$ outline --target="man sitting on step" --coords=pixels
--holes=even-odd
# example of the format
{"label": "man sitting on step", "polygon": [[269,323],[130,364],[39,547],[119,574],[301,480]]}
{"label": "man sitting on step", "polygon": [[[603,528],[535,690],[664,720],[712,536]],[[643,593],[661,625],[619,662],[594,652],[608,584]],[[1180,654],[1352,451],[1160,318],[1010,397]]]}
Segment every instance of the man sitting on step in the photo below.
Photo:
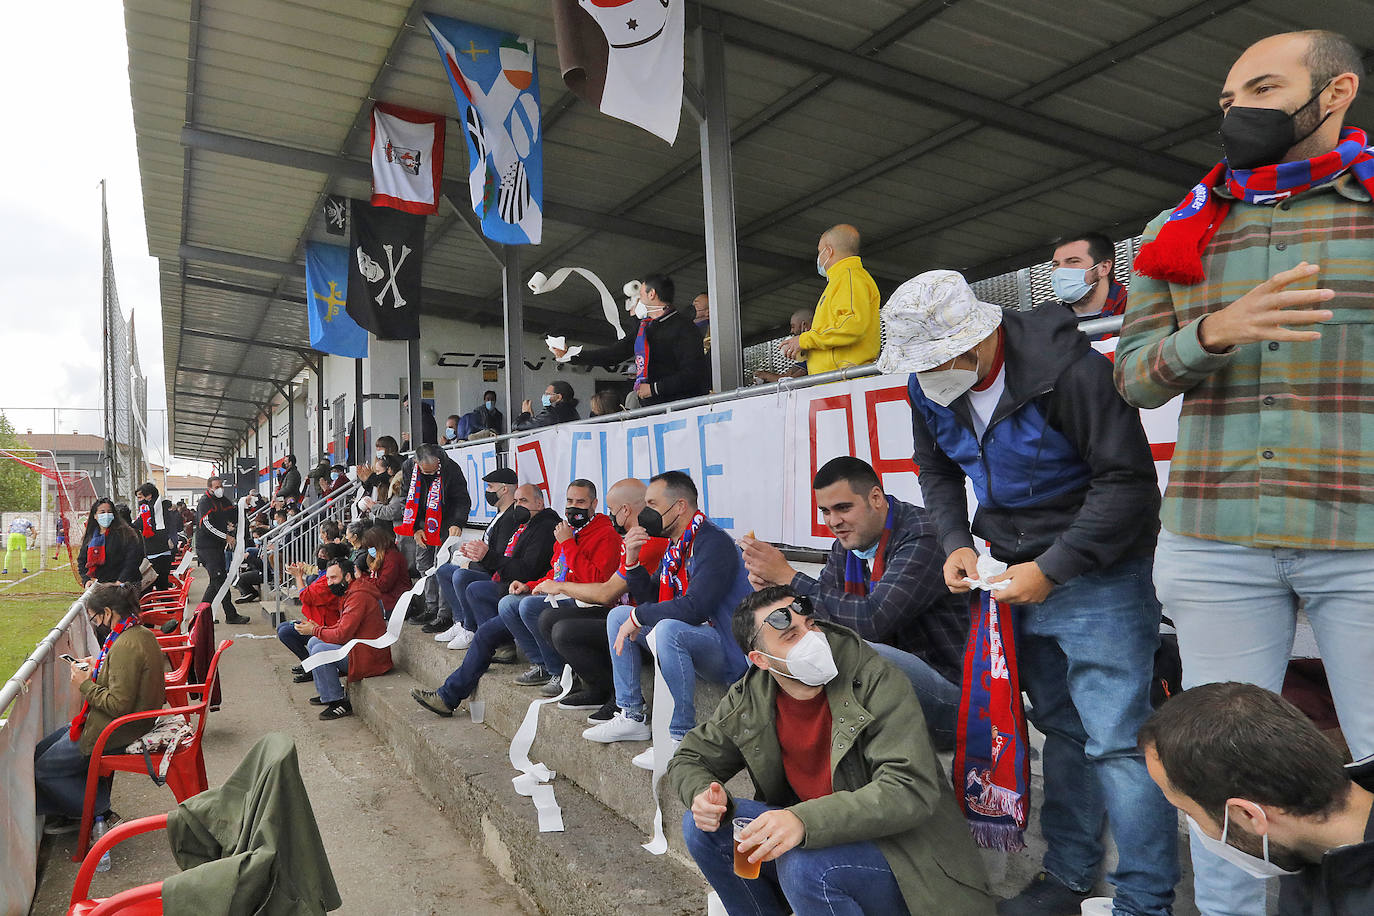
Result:
{"label": "man sitting on step", "polygon": [[449,649],[467,649],[479,624],[466,606],[466,588],[472,583],[490,579],[506,559],[505,549],[516,529],[530,519],[530,511],[516,502],[517,478],[514,469],[505,467],[492,470],[482,478],[485,485],[484,500],[496,513],[479,538],[465,541],[459,549],[459,555],[467,561],[464,566],[452,561],[441,565],[435,575],[445,602],[451,610],[454,622],[451,627],[434,635],[435,640],[446,643]]}
{"label": "man sitting on step", "polygon": [[[518,686],[540,686],[548,697],[560,693],[559,681],[565,664],[552,645],[544,640],[538,626],[541,615],[550,608],[554,596],[564,595],[564,585],[602,582],[617,568],[622,548],[621,540],[607,515],[599,513],[595,483],[586,479],[576,479],[567,487],[564,519],[554,529],[555,542],[551,565],[539,580],[528,582],[512,582],[509,594],[498,602],[498,614],[531,664],[531,668],[514,679]],[[574,607],[574,599],[561,597],[556,606]]]}
{"label": "man sitting on step", "polygon": [[[667,769],[668,783],[687,807],[682,830],[690,853],[730,914],[939,914],[943,916],[992,916],[995,905],[979,854],[923,725],[923,713],[907,679],[851,630],[815,619],[812,602],[786,586],[770,586],[746,598],[733,613],[732,633],[753,666],[728,692],[709,720],[689,731]],[[755,799],[733,797],[722,785],[746,768],[754,783]],[[733,826],[743,820],[738,842],[758,878],[739,878]]]}
{"label": "man sitting on step", "polygon": [[[606,633],[606,621],[610,608],[619,604],[631,604],[622,542],[619,547],[619,565],[606,581],[590,584],[566,582],[560,585],[546,583],[536,587],[534,591],[560,592],[575,600],[546,610],[539,617],[540,634],[559,656],[572,666],[576,677],[572,690],[558,705],[563,710],[596,710],[587,719],[593,725],[610,720],[619,709],[615,704],[611,661]],[[607,493],[606,502],[611,524],[622,539],[628,532],[627,526],[634,526],[645,504],[646,484],[638,478],[626,478],[612,485]],[[668,545],[668,539],[649,538],[639,550],[639,564],[647,568],[657,568]]]}
{"label": "man sitting on step", "polygon": [[[730,635],[730,615],[737,604],[751,591],[739,549],[727,533],[709,521],[698,508],[698,490],[689,476],[681,471],[668,471],[651,478],[637,526],[625,535],[625,577],[637,607],[617,606],[607,617],[607,636],[611,648],[616,701],[621,710],[610,720],[585,730],[583,737],[595,742],[643,741],[651,738],[640,681],[642,659],[638,648],[651,632],[657,632],[656,644],[662,671],[675,705],[668,733],[675,743],[695,725],[695,693],[697,677],[723,684],[735,682],[748,668],[742,652]],[[650,537],[668,537],[670,544],[653,574],[641,562],[639,552]]]}

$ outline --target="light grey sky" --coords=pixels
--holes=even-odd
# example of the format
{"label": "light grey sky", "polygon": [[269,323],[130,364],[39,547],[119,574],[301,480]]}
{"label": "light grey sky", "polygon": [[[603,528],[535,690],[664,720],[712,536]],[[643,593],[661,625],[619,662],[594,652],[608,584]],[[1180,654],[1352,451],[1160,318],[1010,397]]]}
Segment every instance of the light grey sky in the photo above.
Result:
{"label": "light grey sky", "polygon": [[[51,432],[53,408],[68,408],[58,414],[59,431],[101,433],[101,241],[99,180],[107,180],[110,227],[119,298],[126,317],[134,312],[141,368],[149,379],[149,459],[165,464],[165,409],[161,320],[156,260],[148,256],[130,98],[123,5],[112,0],[81,0],[59,7],[33,3],[6,4],[5,35],[0,51],[0,77],[6,87],[7,139],[0,150],[0,264],[0,406],[20,431]],[[207,473],[208,463],[172,462],[177,473]]]}

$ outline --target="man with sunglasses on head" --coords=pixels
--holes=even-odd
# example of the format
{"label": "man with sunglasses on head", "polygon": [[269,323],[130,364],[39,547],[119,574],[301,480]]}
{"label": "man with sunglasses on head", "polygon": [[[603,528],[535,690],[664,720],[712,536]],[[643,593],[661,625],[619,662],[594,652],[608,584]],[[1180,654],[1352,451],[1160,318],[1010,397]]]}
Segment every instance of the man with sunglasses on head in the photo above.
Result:
{"label": "man with sunglasses on head", "polygon": [[935,528],[925,510],[885,494],[875,469],[862,459],[842,455],[829,461],[818,470],[813,482],[816,505],[835,539],[818,580],[794,569],[779,549],[748,534],[740,542],[753,586],[784,585],[816,600],[821,617],[851,628],[908,675],[920,701],[937,750],[952,749],[960,695],[962,660],[968,633],[968,599],[950,594],[943,577],[944,555]]}
{"label": "man with sunglasses on head", "polygon": [[[786,586],[770,586],[748,596],[733,612],[731,630],[752,667],[731,687],[711,718],[688,733],[667,768],[668,783],[688,808],[683,819],[684,838],[692,856],[731,914],[903,913],[989,916],[995,911],[982,863],[922,724],[922,711],[906,678],[849,629],[815,619],[811,601]],[[733,819],[752,818],[740,836],[740,848],[761,866],[758,879],[738,878],[733,867]],[[735,798],[722,785],[743,769],[754,782],[754,799]]]}

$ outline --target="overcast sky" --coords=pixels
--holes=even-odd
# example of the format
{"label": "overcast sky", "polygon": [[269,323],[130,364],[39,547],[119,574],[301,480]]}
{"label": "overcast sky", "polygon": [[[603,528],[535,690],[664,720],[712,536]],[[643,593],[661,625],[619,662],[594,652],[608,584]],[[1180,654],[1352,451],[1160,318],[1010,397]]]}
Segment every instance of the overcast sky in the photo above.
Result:
{"label": "overcast sky", "polygon": [[[166,457],[162,336],[156,260],[148,256],[130,98],[122,4],[108,0],[81,0],[58,7],[34,3],[7,4],[0,69],[7,92],[7,140],[0,150],[0,308],[0,407],[20,431],[51,432],[55,407],[60,431],[101,434],[101,245],[99,180],[107,180],[110,229],[119,296],[125,316],[134,313],[141,366],[149,381],[149,459],[162,463]],[[174,471],[205,474],[209,465],[176,461]]]}

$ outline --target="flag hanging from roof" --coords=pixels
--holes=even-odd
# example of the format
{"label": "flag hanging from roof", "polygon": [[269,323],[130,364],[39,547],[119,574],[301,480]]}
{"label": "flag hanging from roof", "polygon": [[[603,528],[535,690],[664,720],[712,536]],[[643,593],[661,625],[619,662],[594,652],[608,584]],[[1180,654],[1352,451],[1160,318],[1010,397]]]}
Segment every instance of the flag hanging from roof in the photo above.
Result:
{"label": "flag hanging from roof", "polygon": [[306,292],[311,347],[319,351],[354,358],[365,358],[368,353],[367,332],[356,323],[346,310],[348,274],[348,249],[342,246],[311,242],[306,245]]}
{"label": "flag hanging from roof", "polygon": [[672,144],[679,131],[683,88],[685,25],[684,0],[553,0],[555,30],[561,71],[566,85],[575,94],[607,115],[635,124]]}
{"label": "flag hanging from roof", "polygon": [[386,207],[374,207],[363,201],[352,200],[349,209],[350,242],[348,252],[347,312],[360,325],[384,340],[415,339],[419,337],[419,327],[425,218]]}
{"label": "flag hanging from roof", "polygon": [[506,33],[441,16],[424,16],[453,90],[468,149],[470,199],[474,211],[481,220],[483,232],[492,241],[508,244],[539,244],[542,236],[542,137],[540,131],[540,105],[533,38]]}
{"label": "flag hanging from roof", "polygon": [[437,213],[442,176],[445,135],[444,116],[379,102],[374,105],[371,121],[372,194],[370,201],[373,206],[385,206],[411,213],[424,215]]}

